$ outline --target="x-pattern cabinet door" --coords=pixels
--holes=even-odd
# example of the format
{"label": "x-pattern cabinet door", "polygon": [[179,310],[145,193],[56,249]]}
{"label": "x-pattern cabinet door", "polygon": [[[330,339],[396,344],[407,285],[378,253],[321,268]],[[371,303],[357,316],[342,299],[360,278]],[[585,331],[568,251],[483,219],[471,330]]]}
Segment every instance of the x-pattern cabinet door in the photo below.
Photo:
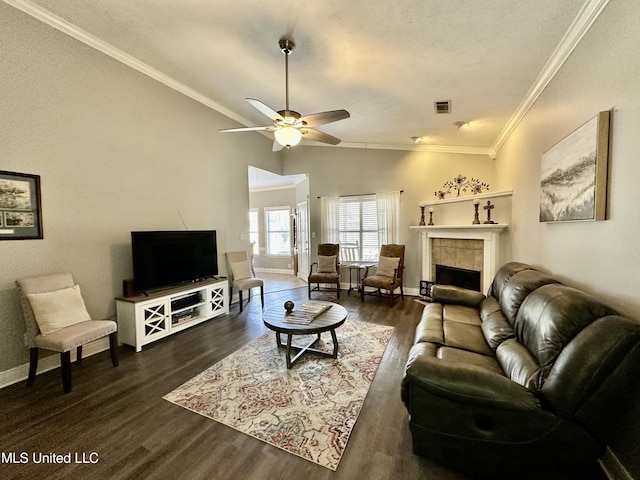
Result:
{"label": "x-pattern cabinet door", "polygon": [[169,306],[167,300],[154,303],[140,305],[141,311],[140,318],[144,320],[139,324],[142,330],[139,334],[143,345],[150,341],[160,338],[169,334],[170,321]]}
{"label": "x-pattern cabinet door", "polygon": [[222,283],[211,287],[210,292],[210,303],[211,311],[212,315],[224,313],[228,313],[227,290],[228,286],[226,283]]}

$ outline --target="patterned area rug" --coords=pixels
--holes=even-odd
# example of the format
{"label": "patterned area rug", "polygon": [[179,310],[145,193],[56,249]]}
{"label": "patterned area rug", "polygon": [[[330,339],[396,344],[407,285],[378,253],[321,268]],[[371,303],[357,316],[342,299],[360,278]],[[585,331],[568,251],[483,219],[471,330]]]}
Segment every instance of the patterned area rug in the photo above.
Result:
{"label": "patterned area rug", "polygon": [[[274,332],[268,332],[163,397],[170,402],[217,421],[286,451],[333,470],[337,467],[393,331],[392,327],[347,320],[336,332],[340,349],[337,359],[306,353],[288,371],[286,364],[284,349],[278,349]],[[317,345],[320,350],[333,351],[330,333],[324,333]],[[294,337],[294,344],[303,344],[309,337]]]}

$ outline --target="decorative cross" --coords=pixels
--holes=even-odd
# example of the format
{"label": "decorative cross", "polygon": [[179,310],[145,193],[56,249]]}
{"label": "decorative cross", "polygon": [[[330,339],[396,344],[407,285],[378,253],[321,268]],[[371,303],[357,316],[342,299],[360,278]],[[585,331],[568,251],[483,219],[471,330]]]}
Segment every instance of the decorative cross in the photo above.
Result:
{"label": "decorative cross", "polygon": [[487,212],[487,220],[483,223],[488,224],[494,224],[495,222],[491,220],[491,210],[495,208],[495,205],[492,205],[490,201],[487,201],[487,205],[483,207]]}

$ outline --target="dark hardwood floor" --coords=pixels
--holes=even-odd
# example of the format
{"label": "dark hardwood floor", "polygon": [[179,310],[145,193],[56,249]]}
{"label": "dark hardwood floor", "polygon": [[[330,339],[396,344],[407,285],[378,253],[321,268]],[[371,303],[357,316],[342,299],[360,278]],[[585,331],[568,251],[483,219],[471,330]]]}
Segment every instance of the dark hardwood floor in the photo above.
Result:
{"label": "dark hardwood floor", "polygon": [[[0,448],[3,458],[0,464],[0,479],[72,478],[77,479],[283,479],[300,478],[308,480],[399,479],[463,479],[468,477],[413,454],[406,410],[401,402],[399,383],[422,307],[409,296],[389,309],[387,299],[368,298],[363,305],[355,293],[348,297],[344,291],[339,302],[349,311],[350,318],[396,327],[337,471],[326,469],[163,400],[164,395],[266,331],[262,323],[259,297],[255,296],[240,315],[237,303],[232,305],[230,314],[194,327],[148,346],[140,354],[125,345],[120,350],[120,367],[112,368],[108,351],[84,359],[81,365],[73,365],[73,391],[63,395],[59,369],[38,375],[34,387],[26,388],[23,382],[0,390],[1,417]],[[278,305],[289,299],[302,303],[308,296],[304,287],[265,294],[265,307]],[[71,464],[35,463],[32,455],[71,453]],[[23,451],[30,461],[24,464],[6,463],[10,452],[15,452],[18,462]],[[313,297],[334,301],[335,295],[321,293]],[[95,463],[74,463],[78,460]]]}

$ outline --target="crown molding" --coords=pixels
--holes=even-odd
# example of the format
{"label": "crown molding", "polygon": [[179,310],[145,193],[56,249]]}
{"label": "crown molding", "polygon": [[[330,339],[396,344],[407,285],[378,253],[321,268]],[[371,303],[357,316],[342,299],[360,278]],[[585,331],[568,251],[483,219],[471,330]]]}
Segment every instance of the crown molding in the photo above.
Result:
{"label": "crown molding", "polygon": [[493,159],[496,157],[496,153],[492,148],[480,147],[455,146],[439,145],[410,145],[388,144],[359,143],[353,142],[342,142],[336,148],[379,149],[388,150],[415,151],[420,152],[444,153],[453,154],[480,155],[488,156]]}
{"label": "crown molding", "polygon": [[515,129],[520,122],[528,112],[574,50],[607,5],[610,0],[588,0],[584,5],[547,62],[539,75],[516,110],[507,123],[492,147],[493,152],[497,152]]}

